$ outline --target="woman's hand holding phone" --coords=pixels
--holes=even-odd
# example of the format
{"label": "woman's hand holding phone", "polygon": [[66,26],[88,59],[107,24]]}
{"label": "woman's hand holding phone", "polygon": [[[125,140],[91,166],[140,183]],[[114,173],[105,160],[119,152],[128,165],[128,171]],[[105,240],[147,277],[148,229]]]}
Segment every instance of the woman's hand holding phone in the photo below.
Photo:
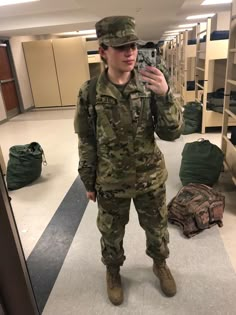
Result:
{"label": "woman's hand holding phone", "polygon": [[146,66],[145,69],[140,69],[139,72],[141,74],[142,78],[142,80],[146,82],[146,87],[152,91],[156,94],[160,96],[165,96],[168,91],[168,85],[165,78],[163,74],[160,70],[155,67],[150,66]]}

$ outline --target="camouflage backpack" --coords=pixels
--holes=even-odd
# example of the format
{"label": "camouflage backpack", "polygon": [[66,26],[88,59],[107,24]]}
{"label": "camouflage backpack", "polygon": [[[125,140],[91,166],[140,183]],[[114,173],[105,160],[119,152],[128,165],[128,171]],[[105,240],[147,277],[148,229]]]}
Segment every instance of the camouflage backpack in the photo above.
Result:
{"label": "camouflage backpack", "polygon": [[209,228],[217,224],[220,227],[224,226],[222,220],[225,204],[225,198],[221,193],[217,192],[212,188],[203,184],[194,184],[190,183],[182,188],[173,199],[169,202],[168,207],[168,221],[173,224],[180,226],[183,230],[183,234],[189,238],[201,232],[205,229]]}

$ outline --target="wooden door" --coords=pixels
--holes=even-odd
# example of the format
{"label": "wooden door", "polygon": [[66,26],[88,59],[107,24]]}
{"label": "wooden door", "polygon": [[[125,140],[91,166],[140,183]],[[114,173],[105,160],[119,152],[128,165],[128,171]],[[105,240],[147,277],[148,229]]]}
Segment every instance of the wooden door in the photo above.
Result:
{"label": "wooden door", "polygon": [[20,112],[19,103],[16,87],[16,84],[14,76],[12,71],[7,48],[8,50],[7,44],[3,43],[5,44],[0,43],[0,92],[2,93],[2,97],[4,102],[5,108],[7,115],[8,119],[16,115]]}

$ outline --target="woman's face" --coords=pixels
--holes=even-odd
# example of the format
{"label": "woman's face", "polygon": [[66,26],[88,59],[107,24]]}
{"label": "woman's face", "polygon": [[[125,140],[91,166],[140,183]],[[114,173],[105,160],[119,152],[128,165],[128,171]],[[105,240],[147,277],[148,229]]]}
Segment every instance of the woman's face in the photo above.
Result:
{"label": "woman's face", "polygon": [[100,52],[101,56],[105,59],[108,66],[112,70],[120,73],[125,72],[130,72],[134,67],[136,62],[137,54],[137,48],[135,43],[131,43],[123,46],[115,47],[108,47],[108,49],[104,50],[104,49],[100,47]]}

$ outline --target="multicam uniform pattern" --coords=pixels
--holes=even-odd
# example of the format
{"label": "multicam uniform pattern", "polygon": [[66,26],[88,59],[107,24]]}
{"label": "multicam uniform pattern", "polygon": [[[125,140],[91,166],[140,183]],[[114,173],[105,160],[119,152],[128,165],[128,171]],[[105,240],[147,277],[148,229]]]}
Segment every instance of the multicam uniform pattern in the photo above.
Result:
{"label": "multicam uniform pattern", "polygon": [[[122,244],[125,226],[128,222],[130,201],[132,197],[139,216],[140,225],[145,229],[147,240],[147,254],[155,260],[162,260],[168,257],[168,249],[167,212],[165,198],[165,182],[167,178],[167,172],[163,156],[155,141],[154,132],[162,139],[172,141],[180,136],[183,124],[181,109],[169,91],[167,96],[158,96],[148,91],[139,83],[137,71],[133,70],[131,79],[124,89],[122,94],[108,79],[105,71],[98,79],[96,89],[96,117],[94,111],[93,105],[89,104],[88,90],[89,82],[85,83],[80,90],[75,118],[75,130],[79,137],[79,173],[87,191],[97,191],[97,196],[99,211],[97,223],[102,235],[101,243],[102,247],[103,262],[107,265],[115,264],[122,265],[125,258]],[[96,132],[94,132],[94,119],[96,119]],[[162,70],[167,78],[165,66]]]}
{"label": "multicam uniform pattern", "polygon": [[99,21],[95,26],[99,44],[103,43],[103,44],[113,47],[138,41],[138,38],[135,31],[135,22],[134,18],[127,16],[114,16],[110,17],[107,17]]}

